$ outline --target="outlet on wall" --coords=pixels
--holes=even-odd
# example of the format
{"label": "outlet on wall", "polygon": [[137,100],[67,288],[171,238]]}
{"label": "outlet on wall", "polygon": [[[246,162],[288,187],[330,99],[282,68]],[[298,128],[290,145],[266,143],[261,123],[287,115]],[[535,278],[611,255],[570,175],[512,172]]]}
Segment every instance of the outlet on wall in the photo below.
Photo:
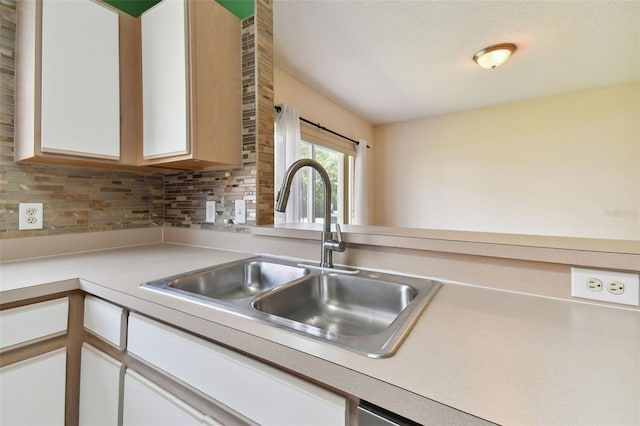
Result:
{"label": "outlet on wall", "polygon": [[206,201],[205,222],[208,223],[215,223],[216,207],[216,202],[214,201]]}
{"label": "outlet on wall", "polygon": [[43,229],[43,203],[19,203],[19,225],[18,229],[22,230]]}
{"label": "outlet on wall", "polygon": [[238,224],[242,224],[246,223],[246,219],[245,200],[236,200],[235,203],[235,222]]}
{"label": "outlet on wall", "polygon": [[613,271],[595,270],[572,267],[572,296],[582,298],[629,305],[636,306],[640,306],[640,275],[632,273],[626,273]]}

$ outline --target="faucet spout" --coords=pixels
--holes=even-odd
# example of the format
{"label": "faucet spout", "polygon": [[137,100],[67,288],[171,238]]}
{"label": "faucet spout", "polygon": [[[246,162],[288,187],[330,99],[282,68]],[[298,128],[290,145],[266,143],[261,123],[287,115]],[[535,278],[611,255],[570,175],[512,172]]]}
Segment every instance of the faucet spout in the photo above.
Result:
{"label": "faucet spout", "polygon": [[343,252],[346,248],[346,243],[342,240],[339,225],[337,225],[338,240],[333,240],[331,230],[331,182],[328,174],[321,164],[314,160],[310,159],[302,159],[291,164],[286,173],[276,199],[275,211],[284,212],[288,203],[292,182],[295,175],[302,167],[310,167],[316,170],[320,176],[324,186],[324,223],[322,237],[322,250],[320,266],[329,268],[333,268],[332,255],[333,251]]}

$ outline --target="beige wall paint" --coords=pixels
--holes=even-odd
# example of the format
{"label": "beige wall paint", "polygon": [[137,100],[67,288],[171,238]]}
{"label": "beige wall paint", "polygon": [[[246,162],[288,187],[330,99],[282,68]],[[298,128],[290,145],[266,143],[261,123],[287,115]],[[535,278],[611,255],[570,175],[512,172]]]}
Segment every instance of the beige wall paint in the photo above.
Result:
{"label": "beige wall paint", "polygon": [[354,139],[362,138],[368,141],[370,146],[373,142],[374,129],[372,125],[362,118],[296,79],[278,67],[274,67],[274,100],[276,105],[282,103],[294,106],[298,109],[300,115],[344,135]]}
{"label": "beige wall paint", "polygon": [[[370,147],[374,147],[374,127],[362,118],[301,82],[281,69],[274,67],[274,103],[295,106],[301,116],[353,139],[365,139]],[[370,177],[369,198],[369,211],[372,212],[374,207],[374,200],[373,181]],[[368,156],[369,176],[373,176],[373,150],[370,150]]]}
{"label": "beige wall paint", "polygon": [[375,221],[376,225],[620,239],[640,239],[640,82],[417,120],[376,127],[374,136],[376,143],[374,184],[377,193],[374,199]]}

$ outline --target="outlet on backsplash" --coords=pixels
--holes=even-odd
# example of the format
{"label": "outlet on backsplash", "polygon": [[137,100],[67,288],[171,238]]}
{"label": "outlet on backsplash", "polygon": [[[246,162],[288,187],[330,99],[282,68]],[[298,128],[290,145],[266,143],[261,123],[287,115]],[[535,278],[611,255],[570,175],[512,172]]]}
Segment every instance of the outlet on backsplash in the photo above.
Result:
{"label": "outlet on backsplash", "polygon": [[216,202],[214,201],[206,201],[205,218],[205,222],[208,223],[215,223],[216,211]]}
{"label": "outlet on backsplash", "polygon": [[636,306],[640,306],[640,276],[637,274],[612,271],[596,270],[587,269],[572,267],[572,296],[582,298],[629,305]]}
{"label": "outlet on backsplash", "polygon": [[19,230],[24,230],[43,229],[43,203],[19,203]]}
{"label": "outlet on backsplash", "polygon": [[243,224],[246,223],[246,212],[245,201],[243,200],[236,200],[235,203],[235,223],[239,224]]}

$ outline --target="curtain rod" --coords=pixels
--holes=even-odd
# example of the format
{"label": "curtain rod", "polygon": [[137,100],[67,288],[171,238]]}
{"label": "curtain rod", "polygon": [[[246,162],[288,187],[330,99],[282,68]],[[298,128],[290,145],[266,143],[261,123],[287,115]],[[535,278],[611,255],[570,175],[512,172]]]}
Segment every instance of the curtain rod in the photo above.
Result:
{"label": "curtain rod", "polygon": [[[328,132],[336,136],[340,137],[349,141],[357,145],[360,145],[359,141],[353,139],[336,132],[323,126],[319,123],[315,123],[305,118],[301,117],[299,117],[300,121],[302,121],[316,127],[321,130]],[[281,107],[279,106],[274,106],[274,108],[277,112],[281,112]],[[370,148],[368,145],[365,147]]]}

